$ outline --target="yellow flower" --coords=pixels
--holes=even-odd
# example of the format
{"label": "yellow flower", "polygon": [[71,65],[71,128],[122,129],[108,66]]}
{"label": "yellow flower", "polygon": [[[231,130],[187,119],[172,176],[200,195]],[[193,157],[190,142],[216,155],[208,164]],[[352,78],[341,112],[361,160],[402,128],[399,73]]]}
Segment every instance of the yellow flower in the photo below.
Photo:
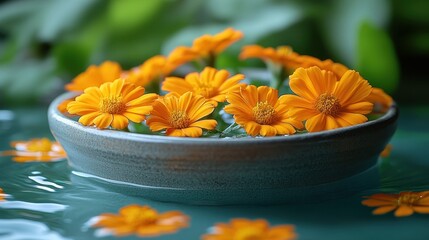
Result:
{"label": "yellow flower", "polygon": [[4,192],[2,188],[0,188],[0,201],[5,201],[6,194]]}
{"label": "yellow flower", "polygon": [[210,35],[206,34],[194,40],[192,47],[193,50],[198,53],[202,57],[206,57],[210,56],[217,55],[223,51],[232,44],[239,40],[243,37],[243,33],[232,28],[228,28],[223,31],[215,35]]}
{"label": "yellow flower", "polygon": [[294,69],[300,66],[300,55],[293,51],[291,47],[287,46],[281,46],[275,49],[270,47],[264,48],[258,45],[250,45],[243,47],[240,57],[242,59],[254,58],[258,58],[262,59],[267,62],[270,62],[274,64],[278,64],[282,66],[286,69]]}
{"label": "yellow flower", "polygon": [[177,68],[182,65],[186,63],[194,60],[198,58],[199,57],[199,53],[190,47],[180,46],[172,50],[168,56],[167,60],[168,60],[166,65],[164,68],[164,76],[167,76]]}
{"label": "yellow flower", "polygon": [[217,70],[211,67],[207,67],[200,73],[194,72],[186,75],[185,79],[176,77],[169,77],[164,81],[162,86],[162,90],[177,93],[181,95],[187,92],[192,92],[197,95],[201,95],[206,99],[210,101],[216,106],[218,102],[224,102],[226,99],[226,94],[230,92],[236,91],[242,86],[244,86],[244,83],[238,83],[246,77],[242,74],[239,74],[229,77],[230,74],[225,70]]}
{"label": "yellow flower", "polygon": [[138,123],[142,122],[145,118],[145,115],[149,114],[152,109],[151,103],[159,97],[155,94],[144,94],[144,88],[131,83],[127,83],[122,79],[118,79],[111,83],[106,83],[99,87],[92,87],[85,89],[84,93],[76,98],[75,101],[68,104],[67,109],[70,114],[80,115],[79,122],[84,125],[94,125],[100,129],[108,128],[110,126],[116,129],[123,129],[128,126],[129,120]]}
{"label": "yellow flower", "polygon": [[378,215],[384,214],[392,211],[396,209],[394,215],[397,217],[402,217],[411,215],[415,212],[425,214],[429,214],[429,191],[424,191],[422,192],[402,192],[398,194],[383,194],[385,193],[375,194],[364,198],[368,198],[362,201],[362,204],[369,207],[377,207],[373,212],[373,214]]}
{"label": "yellow flower", "polygon": [[202,129],[212,130],[216,127],[217,123],[216,121],[211,119],[200,120],[210,114],[214,111],[214,106],[208,102],[201,96],[195,95],[191,92],[188,92],[180,96],[174,94],[169,94],[162,99],[156,101],[153,105],[153,110],[150,117],[148,118],[147,123],[152,131],[160,131],[166,129],[166,135],[170,136],[187,137],[198,137],[202,135]]}
{"label": "yellow flower", "polygon": [[289,114],[293,117],[301,121],[306,121],[305,126],[308,131],[313,132],[321,131],[359,124],[367,121],[367,117],[363,114],[369,114],[372,110],[373,104],[367,101],[367,97],[371,92],[372,88],[367,81],[360,77],[358,73],[352,70],[347,71],[338,82],[333,72],[322,70],[318,67],[311,67],[306,69],[302,68],[297,69],[290,77],[290,87],[293,92],[298,95],[286,95],[283,99],[289,110]]}
{"label": "yellow flower", "polygon": [[296,132],[295,128],[302,128],[303,126],[301,122],[292,118],[288,115],[286,106],[278,97],[278,90],[265,86],[258,87],[250,85],[245,88],[241,88],[239,92],[233,92],[227,95],[227,100],[230,104],[224,108],[225,112],[234,115],[235,122],[244,128],[247,133],[252,136],[260,135],[263,136],[270,136],[292,134]]}
{"label": "yellow flower", "polygon": [[154,209],[147,206],[133,205],[129,205],[120,209],[118,214],[106,213],[99,216],[99,220],[92,227],[98,227],[110,231],[117,236],[125,236],[134,234],[141,237],[152,237],[167,234],[175,233],[180,229],[188,226],[189,218],[179,211],[171,211],[163,213],[159,213]]}
{"label": "yellow flower", "polygon": [[368,97],[367,100],[375,105],[374,106],[373,112],[378,113],[383,113],[387,111],[392,105],[393,103],[393,99],[381,89],[379,88],[373,88],[371,93]]}
{"label": "yellow flower", "polygon": [[296,239],[297,236],[293,225],[288,225],[284,224],[271,227],[267,221],[263,219],[252,220],[237,218],[232,220],[228,223],[222,223],[216,224],[213,228],[213,233],[207,234],[202,236],[202,240],[268,240],[291,240]]}
{"label": "yellow flower", "polygon": [[11,146],[16,149],[14,150],[3,151],[0,155],[7,156],[13,156],[13,160],[17,162],[30,162],[37,161],[46,162],[53,161],[66,158],[66,153],[58,142],[52,142],[46,138],[41,138],[39,139],[32,139],[28,141],[15,141],[11,142]]}
{"label": "yellow flower", "polygon": [[89,87],[95,86],[98,87],[102,84],[108,82],[112,82],[120,77],[122,72],[122,68],[118,63],[110,61],[105,61],[99,66],[92,65],[87,68],[86,71],[80,74],[72,80],[72,82],[66,85],[65,89],[69,91],[82,91]]}
{"label": "yellow flower", "polygon": [[74,101],[74,98],[70,98],[72,99],[67,99],[60,103],[57,107],[58,111],[59,111],[64,114],[65,114],[69,113],[67,111],[67,106],[70,102]]}

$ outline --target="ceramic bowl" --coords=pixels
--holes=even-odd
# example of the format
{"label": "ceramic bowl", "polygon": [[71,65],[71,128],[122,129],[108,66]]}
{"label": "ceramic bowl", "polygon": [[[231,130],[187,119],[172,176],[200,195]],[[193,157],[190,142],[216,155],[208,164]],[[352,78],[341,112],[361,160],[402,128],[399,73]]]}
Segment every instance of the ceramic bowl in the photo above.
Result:
{"label": "ceramic bowl", "polygon": [[139,134],[110,130],[100,130],[82,125],[59,112],[56,107],[64,100],[73,97],[73,93],[65,93],[52,102],[48,112],[49,124],[54,137],[59,141],[67,152],[69,165],[79,174],[103,179],[116,188],[122,188],[130,194],[142,196],[149,199],[197,204],[267,204],[299,201],[314,198],[326,198],[341,191],[348,194],[352,189],[359,190],[372,178],[379,154],[395,132],[398,114],[396,106],[391,107],[389,111],[379,119],[354,126],[321,132],[296,135],[259,138],[182,138]]}

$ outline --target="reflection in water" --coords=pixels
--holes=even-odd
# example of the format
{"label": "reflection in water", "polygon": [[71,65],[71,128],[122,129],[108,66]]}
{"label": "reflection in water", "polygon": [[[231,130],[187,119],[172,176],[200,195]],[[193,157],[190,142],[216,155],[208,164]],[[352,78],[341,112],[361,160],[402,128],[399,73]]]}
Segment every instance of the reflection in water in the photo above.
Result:
{"label": "reflection in water", "polygon": [[60,211],[62,211],[68,207],[65,205],[58,204],[52,203],[34,203],[19,201],[6,201],[4,202],[0,202],[0,208],[7,209],[11,209],[28,210],[41,212],[48,213],[54,213]]}
{"label": "reflection in water", "polygon": [[21,219],[15,219],[1,220],[0,218],[0,236],[2,239],[15,240],[29,240],[27,239],[36,240],[65,240],[70,239],[61,236],[60,234],[49,229],[44,223],[27,220]]}

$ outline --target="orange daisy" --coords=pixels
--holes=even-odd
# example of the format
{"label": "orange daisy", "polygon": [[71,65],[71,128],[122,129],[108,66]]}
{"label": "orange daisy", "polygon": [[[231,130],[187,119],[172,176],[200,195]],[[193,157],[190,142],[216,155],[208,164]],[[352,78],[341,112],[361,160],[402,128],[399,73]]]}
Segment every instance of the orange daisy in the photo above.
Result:
{"label": "orange daisy", "polygon": [[165,56],[157,55],[146,60],[143,64],[127,72],[124,72],[122,76],[127,81],[139,86],[147,86],[151,81],[164,75],[164,69],[167,63],[167,59]]}
{"label": "orange daisy", "polygon": [[171,51],[167,58],[167,63],[164,69],[164,76],[167,76],[177,68],[182,65],[186,63],[194,60],[198,58],[199,57],[199,53],[190,47],[182,46],[178,46],[180,47],[177,47]]}
{"label": "orange daisy", "polygon": [[367,100],[375,105],[374,106],[373,112],[378,113],[383,113],[387,111],[393,104],[393,99],[381,89],[379,88],[373,88],[371,93],[368,97]]}
{"label": "orange daisy", "polygon": [[[307,68],[314,66],[316,66],[323,70],[331,71],[335,74],[338,80],[349,70],[351,70],[344,65],[339,63],[334,62],[329,59],[322,61],[321,60],[311,56],[301,56],[300,59],[302,67]],[[382,113],[387,111],[391,107],[393,103],[393,99],[380,88],[373,87],[371,92],[369,96],[368,96],[366,100],[374,104],[373,112],[378,113]]]}
{"label": "orange daisy", "polygon": [[145,120],[145,115],[149,114],[152,109],[151,105],[158,96],[157,94],[144,94],[145,89],[141,86],[137,86],[131,83],[127,83],[122,79],[118,79],[111,83],[105,83],[98,87],[92,87],[85,89],[84,93],[76,98],[75,101],[68,104],[67,109],[70,114],[75,114],[81,116],[78,121],[85,126],[94,125],[100,129],[108,128],[110,126],[116,129],[123,129],[127,127],[130,120],[134,122],[139,123]]}
{"label": "orange daisy", "polygon": [[100,215],[98,221],[92,226],[102,228],[111,232],[117,236],[125,236],[134,234],[140,237],[152,237],[167,234],[175,233],[180,229],[188,226],[189,218],[180,211],[171,211],[163,213],[159,213],[154,209],[148,206],[130,205],[120,209],[118,214],[107,213]]}
{"label": "orange daisy", "polygon": [[16,149],[14,150],[3,151],[0,155],[7,156],[13,156],[13,160],[17,162],[31,162],[36,161],[47,162],[54,161],[66,158],[66,153],[62,147],[58,142],[53,142],[46,138],[38,138],[36,139],[32,139],[28,141],[15,141],[11,142],[11,146]]}
{"label": "orange daisy", "polygon": [[108,82],[112,82],[120,77],[122,72],[122,68],[118,63],[110,61],[105,61],[99,66],[92,65],[87,68],[86,71],[80,74],[72,80],[72,82],[66,85],[65,89],[69,91],[82,91],[89,87],[95,86],[97,87],[104,83]]}
{"label": "orange daisy", "polygon": [[359,124],[368,120],[365,115],[371,112],[373,107],[372,103],[368,102],[367,97],[371,92],[372,88],[367,81],[360,77],[358,73],[352,70],[347,71],[338,82],[333,72],[322,70],[318,67],[311,67],[306,69],[302,68],[297,69],[290,77],[290,88],[297,95],[285,95],[283,100],[287,107],[291,116],[301,121],[305,121],[305,127],[310,132],[314,132],[333,129],[343,127]]}
{"label": "orange daisy", "polygon": [[300,55],[293,51],[291,47],[287,46],[280,46],[275,49],[271,47],[265,48],[258,45],[249,45],[242,48],[240,55],[240,59],[256,58],[260,58],[269,63],[278,64],[282,66],[287,69],[294,69],[300,66],[299,60]]}
{"label": "orange daisy", "polygon": [[295,232],[295,227],[292,225],[288,225],[284,224],[271,227],[267,221],[263,219],[252,220],[237,218],[232,220],[228,223],[220,223],[216,224],[213,228],[213,232],[202,236],[202,240],[228,240],[232,239],[237,240],[291,240],[296,239],[297,235]]}
{"label": "orange daisy", "polygon": [[153,111],[147,121],[147,124],[152,131],[160,131],[165,129],[168,136],[187,137],[198,137],[202,135],[202,129],[213,130],[217,124],[216,120],[210,119],[200,120],[210,114],[214,111],[214,106],[210,103],[206,101],[204,97],[195,95],[191,92],[188,92],[180,96],[176,94],[169,94],[161,100],[157,100],[153,105]]}
{"label": "orange daisy", "polygon": [[411,216],[414,212],[425,214],[429,214],[429,191],[424,191],[422,192],[402,192],[398,194],[383,194],[385,193],[374,194],[368,197],[364,197],[368,199],[362,201],[362,204],[369,207],[377,207],[372,213],[376,215],[384,214],[395,210],[394,216],[399,217]]}
{"label": "orange daisy", "polygon": [[206,99],[210,101],[215,105],[219,102],[224,102],[226,99],[226,94],[230,92],[237,91],[241,87],[245,85],[244,83],[238,83],[246,77],[242,74],[238,74],[231,77],[228,71],[224,70],[217,70],[211,67],[207,67],[200,73],[194,72],[186,75],[185,79],[176,77],[169,77],[165,79],[162,86],[162,90],[177,93],[181,95],[187,92],[193,92],[197,95],[201,95]]}
{"label": "orange daisy", "polygon": [[278,92],[276,89],[265,86],[257,87],[253,85],[248,85],[247,87],[241,88],[239,92],[232,92],[227,96],[227,100],[230,104],[224,108],[225,112],[233,115],[236,123],[243,127],[247,133],[252,136],[270,136],[292,134],[296,132],[295,128],[303,128],[302,122],[295,120],[288,115],[286,106],[278,97]]}
{"label": "orange daisy", "polygon": [[222,52],[228,47],[243,37],[243,33],[232,28],[228,28],[223,31],[219,33],[214,35],[210,35],[206,34],[194,40],[192,48],[195,52],[199,54],[199,57],[205,58],[208,66],[214,66],[215,62],[215,57]]}

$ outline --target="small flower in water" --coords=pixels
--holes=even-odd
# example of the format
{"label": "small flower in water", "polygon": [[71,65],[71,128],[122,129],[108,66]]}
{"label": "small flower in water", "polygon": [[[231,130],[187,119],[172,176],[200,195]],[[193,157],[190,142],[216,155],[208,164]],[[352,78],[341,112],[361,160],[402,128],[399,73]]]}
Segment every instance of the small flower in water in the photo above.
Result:
{"label": "small flower in water", "polygon": [[394,147],[390,144],[388,144],[380,154],[380,157],[385,158],[389,157],[391,152],[393,148]]}
{"label": "small flower in water", "polygon": [[368,198],[362,201],[362,204],[369,207],[377,207],[373,212],[373,214],[378,215],[384,214],[395,210],[395,217],[402,217],[411,215],[415,212],[425,214],[429,214],[429,191],[424,191],[422,192],[402,192],[398,194],[383,194],[385,193],[375,194],[364,198]]}
{"label": "small flower in water", "polygon": [[94,87],[98,87],[107,82],[112,82],[120,77],[122,72],[122,68],[118,63],[110,61],[105,61],[99,66],[92,65],[87,68],[86,71],[80,74],[75,78],[70,83],[65,86],[65,89],[69,91],[84,91],[86,88],[96,86]]}
{"label": "small flower in water", "polygon": [[371,93],[368,97],[367,100],[375,105],[374,106],[373,112],[378,113],[383,113],[387,111],[392,105],[393,103],[393,99],[381,89],[379,88],[373,88]]}
{"label": "small flower in water", "polygon": [[237,218],[238,219],[233,219],[228,223],[222,223],[216,224],[213,228],[213,232],[202,236],[202,240],[259,240],[291,240],[296,239],[297,236],[293,225],[279,225],[271,227],[267,221],[263,219],[252,220]]}
{"label": "small flower in water", "polygon": [[161,100],[157,100],[153,105],[153,110],[150,117],[148,118],[147,123],[152,131],[160,131],[166,129],[166,135],[170,136],[187,137],[198,137],[202,135],[202,129],[213,130],[217,124],[216,120],[211,119],[199,120],[214,112],[214,105],[206,101],[204,97],[195,95],[191,92],[188,92],[180,96],[176,95],[178,94],[170,93]]}
{"label": "small flower in water", "polygon": [[283,99],[288,108],[290,116],[302,121],[306,121],[305,126],[309,132],[314,132],[333,129],[362,123],[368,120],[364,114],[372,112],[373,104],[367,101],[367,97],[371,92],[372,88],[367,81],[360,77],[358,73],[352,70],[347,71],[338,82],[333,72],[322,70],[318,67],[311,67],[306,69],[302,68],[297,69],[290,77],[290,86],[292,91],[298,95],[286,95]]}
{"label": "small flower in water", "polygon": [[66,158],[66,153],[58,142],[53,142],[46,138],[39,139],[32,139],[28,141],[17,141],[11,142],[11,146],[15,148],[15,150],[10,150],[2,152],[1,155],[6,156],[13,156],[13,160],[17,162],[26,162],[39,161],[46,162],[53,161]]}
{"label": "small flower in water", "polygon": [[84,93],[76,98],[75,101],[68,104],[67,109],[70,114],[80,115],[79,122],[84,125],[94,125],[100,129],[108,128],[110,126],[116,129],[123,129],[128,126],[129,120],[138,123],[142,122],[152,109],[151,105],[158,96],[157,94],[144,94],[145,89],[141,86],[137,86],[131,83],[127,83],[122,79],[118,79],[111,83],[106,83],[99,87],[93,87],[86,89]]}
{"label": "small flower in water", "polygon": [[242,74],[239,74],[229,77],[229,72],[225,70],[217,70],[211,67],[207,67],[200,73],[194,72],[186,75],[185,79],[180,78],[176,77],[167,77],[163,83],[162,90],[172,92],[179,93],[177,94],[182,95],[187,92],[192,92],[196,95],[201,95],[207,100],[209,100],[216,106],[218,102],[224,102],[226,99],[226,94],[230,92],[237,91],[240,87],[246,85],[243,83],[238,83],[246,77]]}
{"label": "small flower in water", "polygon": [[106,213],[99,216],[99,220],[92,226],[95,227],[102,228],[112,232],[115,236],[125,236],[133,234],[143,237],[150,237],[174,233],[180,229],[189,226],[189,218],[180,211],[171,211],[163,213],[159,213],[154,209],[148,206],[132,205],[123,207],[119,210],[119,214]]}
{"label": "small flower in water", "polygon": [[302,123],[292,118],[288,115],[286,107],[278,97],[278,90],[265,86],[258,87],[250,85],[245,88],[241,88],[239,92],[228,93],[227,100],[230,104],[225,107],[225,112],[233,115],[236,123],[243,127],[248,134],[252,136],[270,136],[292,134],[296,132],[296,128],[303,128]]}
{"label": "small flower in water", "polygon": [[4,192],[2,188],[0,188],[0,201],[5,201],[5,198],[6,194],[4,194]]}

